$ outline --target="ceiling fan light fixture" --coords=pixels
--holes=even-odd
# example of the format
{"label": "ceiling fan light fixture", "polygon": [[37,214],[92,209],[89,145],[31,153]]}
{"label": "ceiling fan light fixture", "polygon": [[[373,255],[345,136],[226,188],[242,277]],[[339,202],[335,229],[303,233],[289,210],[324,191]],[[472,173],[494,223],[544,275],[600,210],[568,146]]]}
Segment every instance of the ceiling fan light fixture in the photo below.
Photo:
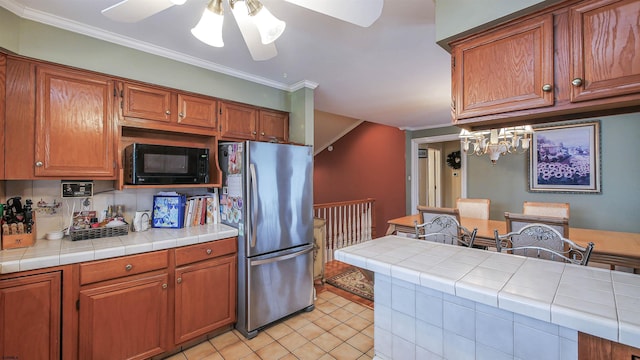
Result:
{"label": "ceiling fan light fixture", "polygon": [[183,5],[186,1],[187,0],[169,0],[175,5]]}
{"label": "ceiling fan light fixture", "polygon": [[211,46],[218,47],[223,47],[224,43],[222,37],[222,30],[224,15],[224,11],[222,5],[222,0],[211,0],[205,9],[201,18],[197,25],[191,29],[191,33],[199,40]]}
{"label": "ceiling fan light fixture", "polygon": [[285,30],[286,24],[284,21],[277,19],[259,0],[245,0],[249,15],[254,22],[260,34],[262,44],[270,44],[279,38]]}

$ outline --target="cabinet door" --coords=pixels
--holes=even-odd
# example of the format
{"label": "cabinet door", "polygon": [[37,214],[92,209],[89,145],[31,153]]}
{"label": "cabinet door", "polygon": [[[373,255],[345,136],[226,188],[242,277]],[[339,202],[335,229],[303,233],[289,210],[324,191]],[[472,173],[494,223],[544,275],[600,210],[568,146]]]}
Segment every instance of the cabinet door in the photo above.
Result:
{"label": "cabinet door", "polygon": [[178,94],[178,123],[184,125],[198,126],[210,129],[217,129],[216,106],[217,102],[213,99],[201,97],[182,94]]}
{"label": "cabinet door", "polygon": [[452,71],[453,113],[455,120],[519,110],[550,106],[554,104],[553,18],[551,13],[474,37],[453,45]]}
{"label": "cabinet door", "polygon": [[257,109],[249,106],[245,106],[237,104],[221,102],[220,104],[221,126],[221,137],[228,138],[254,140],[257,138],[256,122],[257,118]]}
{"label": "cabinet door", "polygon": [[122,112],[124,117],[129,117],[157,121],[165,123],[170,123],[172,119],[171,92],[167,90],[159,88],[129,83],[123,83],[122,96]]}
{"label": "cabinet door", "polygon": [[640,2],[636,0],[617,1],[611,0],[597,0],[583,2],[570,8],[571,63],[570,72],[572,83],[571,101],[580,101],[636,93],[640,93],[640,23],[637,18],[640,13]]}
{"label": "cabinet door", "polygon": [[176,269],[175,312],[175,343],[181,343],[226,325],[230,325],[236,321],[237,262],[235,255],[231,256],[225,256],[182,267]]}
{"label": "cabinet door", "polygon": [[125,280],[102,286],[97,286],[86,289],[81,289],[79,304],[79,359],[145,359],[166,351],[166,321],[168,314],[168,274],[154,275],[138,277],[133,280]]}
{"label": "cabinet door", "polygon": [[1,280],[0,283],[0,359],[60,359],[60,337],[61,279],[59,272]]}
{"label": "cabinet door", "polygon": [[262,141],[288,142],[289,128],[288,114],[284,113],[264,110],[260,110],[259,117],[259,135],[258,139]]}
{"label": "cabinet door", "polygon": [[115,153],[113,114],[112,108],[113,100],[113,82],[108,78],[54,67],[40,66],[37,70],[35,165],[35,176],[90,178],[115,178]]}
{"label": "cabinet door", "polygon": [[0,155],[0,180],[5,179],[4,161],[5,163],[5,145],[4,147],[5,139],[5,114],[6,72],[6,56],[0,54],[0,129],[2,130],[0,134],[0,149],[2,149],[2,153]]}

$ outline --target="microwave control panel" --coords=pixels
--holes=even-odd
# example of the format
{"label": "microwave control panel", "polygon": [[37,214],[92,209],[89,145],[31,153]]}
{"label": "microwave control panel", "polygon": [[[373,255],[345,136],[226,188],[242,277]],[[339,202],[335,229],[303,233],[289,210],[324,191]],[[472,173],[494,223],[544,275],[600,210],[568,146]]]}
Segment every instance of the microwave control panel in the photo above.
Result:
{"label": "microwave control panel", "polygon": [[93,196],[93,182],[61,182],[61,194],[62,198],[85,198]]}

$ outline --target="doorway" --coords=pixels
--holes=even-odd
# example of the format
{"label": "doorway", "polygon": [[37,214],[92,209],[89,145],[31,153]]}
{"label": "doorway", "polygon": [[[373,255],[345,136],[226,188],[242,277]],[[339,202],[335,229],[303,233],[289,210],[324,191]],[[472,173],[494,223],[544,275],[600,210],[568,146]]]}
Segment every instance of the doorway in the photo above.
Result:
{"label": "doorway", "polygon": [[457,134],[437,136],[412,139],[411,152],[411,206],[410,213],[416,213],[417,205],[423,205],[439,207],[455,207],[455,199],[459,197],[466,197],[466,158],[462,156],[461,169],[453,169],[447,166],[446,157],[450,152],[460,150],[460,142]]}

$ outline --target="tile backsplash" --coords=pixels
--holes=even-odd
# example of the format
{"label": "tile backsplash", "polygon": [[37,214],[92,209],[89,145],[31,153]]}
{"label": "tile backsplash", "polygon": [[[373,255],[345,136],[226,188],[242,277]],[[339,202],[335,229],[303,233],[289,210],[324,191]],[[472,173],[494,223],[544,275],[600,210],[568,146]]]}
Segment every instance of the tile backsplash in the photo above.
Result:
{"label": "tile backsplash", "polygon": [[113,190],[113,182],[107,181],[94,181],[94,196],[90,198],[73,198],[61,199],[61,180],[8,180],[0,183],[0,202],[5,204],[8,198],[20,196],[23,205],[28,198],[33,201],[33,208],[36,214],[36,230],[38,239],[44,238],[47,232],[62,230],[68,226],[73,212],[87,210],[96,212],[100,219],[102,213],[110,205],[123,205],[125,221],[132,223],[132,219],[136,211],[143,210],[152,210],[153,196],[161,191],[176,191],[187,195],[204,193],[204,189],[168,189],[146,188],[126,189],[121,191]]}

